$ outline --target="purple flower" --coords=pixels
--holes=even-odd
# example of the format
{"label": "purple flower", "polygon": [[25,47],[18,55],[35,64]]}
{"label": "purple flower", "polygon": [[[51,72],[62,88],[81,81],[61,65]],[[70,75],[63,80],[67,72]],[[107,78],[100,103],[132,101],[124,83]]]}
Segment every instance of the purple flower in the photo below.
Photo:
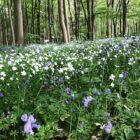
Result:
{"label": "purple flower", "polygon": [[10,118],[11,114],[11,112],[9,110],[6,114],[7,116],[5,117]]}
{"label": "purple flower", "polygon": [[35,124],[36,120],[33,115],[29,115],[29,116],[28,118],[27,114],[25,114],[21,116],[21,120],[24,122],[26,122],[24,126],[24,133],[33,135],[34,134],[33,129],[34,128],[38,129],[39,130],[40,129],[40,125],[37,125],[36,122]]}
{"label": "purple flower", "polygon": [[118,51],[123,48],[123,44],[121,43],[116,46],[115,47],[115,51]]}
{"label": "purple flower", "polygon": [[71,94],[71,89],[70,88],[66,88],[65,91],[67,94]]}
{"label": "purple flower", "polygon": [[40,125],[34,124],[32,124],[32,128],[35,128],[39,130],[40,129]]}
{"label": "purple flower", "polygon": [[121,43],[116,46],[115,47],[115,51],[118,51],[123,48],[123,44]]}
{"label": "purple flower", "polygon": [[105,126],[105,128],[104,128],[106,133],[109,134],[111,132],[112,126],[112,124],[109,120],[108,122]]}
{"label": "purple flower", "polygon": [[89,104],[93,99],[93,97],[91,96],[86,96],[88,97],[84,98],[83,103],[85,108],[88,108]]}
{"label": "purple flower", "polygon": [[124,71],[123,73],[123,77],[125,80],[128,76],[128,71]]}
{"label": "purple flower", "polygon": [[33,135],[34,133],[32,129],[32,125],[30,121],[29,120],[25,123],[24,128],[24,133]]}
{"label": "purple flower", "polygon": [[66,99],[64,99],[65,104],[69,105],[71,103]]}
{"label": "purple flower", "polygon": [[24,83],[25,85],[29,84],[29,79],[24,79]]}
{"label": "purple flower", "polygon": [[4,95],[1,91],[0,93],[0,97],[3,97]]}
{"label": "purple flower", "polygon": [[97,96],[101,95],[100,94],[99,90],[95,89],[94,90],[94,94]]}
{"label": "purple flower", "polygon": [[25,114],[21,116],[21,119],[23,122],[27,122],[28,118],[27,114]]}
{"label": "purple flower", "polygon": [[32,116],[34,115],[30,115],[28,119],[32,124],[36,122],[36,119]]}
{"label": "purple flower", "polygon": [[58,79],[58,81],[60,84],[63,83],[64,79],[63,77],[62,77]]}

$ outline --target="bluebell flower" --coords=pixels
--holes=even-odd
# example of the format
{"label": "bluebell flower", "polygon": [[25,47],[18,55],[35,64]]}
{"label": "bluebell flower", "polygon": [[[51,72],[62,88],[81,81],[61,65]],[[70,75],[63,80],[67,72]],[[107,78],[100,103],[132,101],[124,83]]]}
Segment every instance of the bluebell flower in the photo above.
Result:
{"label": "bluebell flower", "polygon": [[66,99],[64,99],[65,104],[69,105],[71,103]]}
{"label": "bluebell flower", "polygon": [[10,118],[11,114],[11,112],[9,110],[6,114],[7,116],[5,117]]}
{"label": "bluebell flower", "polygon": [[29,79],[24,79],[24,83],[25,85],[29,84]]}
{"label": "bluebell flower", "polygon": [[63,83],[64,79],[63,77],[62,77],[58,79],[59,84]]}
{"label": "bluebell flower", "polygon": [[30,115],[28,119],[32,124],[36,122],[36,120],[33,115]]}
{"label": "bluebell flower", "polygon": [[89,104],[93,99],[93,97],[91,96],[86,96],[88,97],[84,98],[83,103],[85,108],[88,108]]}
{"label": "bluebell flower", "polygon": [[40,129],[40,125],[37,125],[36,122],[35,124],[36,120],[33,115],[29,115],[29,116],[28,118],[27,114],[25,114],[21,116],[21,120],[24,122],[26,122],[24,126],[24,133],[33,135],[34,134],[33,129],[34,128],[38,129],[39,130]]}
{"label": "bluebell flower", "polygon": [[66,88],[65,91],[67,94],[71,94],[71,89],[70,88]]}
{"label": "bluebell flower", "polygon": [[96,96],[99,96],[100,94],[99,90],[95,89],[93,90],[95,91],[93,91]]}
{"label": "bluebell flower", "polygon": [[123,74],[123,78],[126,79],[127,78],[129,73],[127,72],[129,71],[124,71]]}
{"label": "bluebell flower", "polygon": [[121,43],[116,46],[115,47],[115,51],[118,51],[123,48],[124,45]]}
{"label": "bluebell flower", "polygon": [[25,123],[24,128],[24,133],[34,135],[34,132],[33,131],[31,122],[29,120]]}
{"label": "bluebell flower", "polygon": [[21,119],[23,122],[27,122],[28,118],[27,114],[25,114],[21,116]]}
{"label": "bluebell flower", "polygon": [[35,128],[39,130],[41,126],[36,124],[32,124],[32,128]]}
{"label": "bluebell flower", "polygon": [[109,134],[111,132],[112,126],[112,124],[109,120],[107,124],[106,124],[104,129],[107,134]]}
{"label": "bluebell flower", "polygon": [[0,93],[0,97],[3,97],[4,95],[1,91]]}

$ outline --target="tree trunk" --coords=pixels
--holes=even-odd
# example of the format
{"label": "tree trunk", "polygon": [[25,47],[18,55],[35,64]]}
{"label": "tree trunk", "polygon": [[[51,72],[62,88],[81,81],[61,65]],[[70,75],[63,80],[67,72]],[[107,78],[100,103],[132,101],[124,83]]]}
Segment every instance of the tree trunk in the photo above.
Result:
{"label": "tree trunk", "polygon": [[12,45],[15,45],[15,37],[13,23],[11,13],[11,2],[12,1],[8,0],[8,11],[10,23],[11,30],[12,38]]}
{"label": "tree trunk", "polygon": [[110,29],[109,31],[110,27],[109,15],[110,5],[110,1],[108,0],[106,0],[107,8],[106,22],[106,36],[109,37],[110,35]]}
{"label": "tree trunk", "polygon": [[48,15],[47,18],[48,16],[48,38],[51,43],[52,41],[52,29],[51,26],[52,28],[51,24],[52,26],[52,22],[51,18],[52,20],[51,16],[52,18],[51,13],[51,7],[52,9],[51,5],[51,1],[53,0],[48,0],[47,10],[48,12],[47,11]]}
{"label": "tree trunk", "polygon": [[88,27],[88,31],[87,38],[91,40],[93,39],[94,23],[94,15],[93,11],[94,7],[94,0],[87,0],[87,6],[88,20],[88,24],[87,22]]}
{"label": "tree trunk", "polygon": [[79,19],[80,21],[79,17],[80,19],[80,5],[79,0],[76,1],[74,0],[74,5],[75,19],[75,34],[76,40],[80,38],[80,34],[79,32],[80,24],[79,26],[80,22]]}
{"label": "tree trunk", "polygon": [[61,28],[63,37],[65,43],[68,43],[67,28],[66,27],[64,16],[63,2],[63,1],[64,0],[58,0],[58,11],[59,15],[60,23]]}
{"label": "tree trunk", "polygon": [[16,40],[16,44],[21,45],[23,45],[24,41],[24,37],[23,26],[23,22],[22,7],[22,0],[14,0],[15,15],[15,32]]}
{"label": "tree trunk", "polygon": [[67,9],[66,0],[63,0],[63,7],[64,11],[65,23],[67,31],[68,41],[70,41],[70,36],[69,23],[68,25],[69,22],[67,14]]}
{"label": "tree trunk", "polygon": [[127,4],[126,0],[123,0],[123,37],[126,33],[126,28],[127,18],[126,20],[127,16]]}
{"label": "tree trunk", "polygon": [[39,43],[40,41],[40,30],[41,32],[40,25],[40,6],[41,2],[42,1],[38,0],[38,6],[37,10],[38,8],[37,13],[37,33],[39,37]]}
{"label": "tree trunk", "polygon": [[74,29],[73,18],[71,8],[70,0],[68,0],[68,7],[70,15],[71,30],[73,34],[74,31]]}

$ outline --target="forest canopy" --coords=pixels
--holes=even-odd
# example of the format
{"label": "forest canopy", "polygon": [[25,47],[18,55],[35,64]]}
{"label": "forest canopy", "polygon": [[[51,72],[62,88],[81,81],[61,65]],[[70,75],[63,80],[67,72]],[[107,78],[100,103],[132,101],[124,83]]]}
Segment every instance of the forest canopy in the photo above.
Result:
{"label": "forest canopy", "polygon": [[140,0],[17,0],[13,1],[9,0],[0,0],[0,44],[4,45],[30,43],[53,42],[67,42],[75,40],[92,40],[96,38],[117,37],[128,35],[137,35],[140,31],[140,17],[139,19],[140,11]]}

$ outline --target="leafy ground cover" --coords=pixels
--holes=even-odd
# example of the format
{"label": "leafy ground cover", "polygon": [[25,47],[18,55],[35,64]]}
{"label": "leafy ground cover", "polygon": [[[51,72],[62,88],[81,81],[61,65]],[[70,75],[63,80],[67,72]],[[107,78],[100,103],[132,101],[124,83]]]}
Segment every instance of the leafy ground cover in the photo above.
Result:
{"label": "leafy ground cover", "polygon": [[10,47],[0,47],[0,139],[9,139],[46,140],[68,139],[71,140],[88,140],[92,139],[107,140],[136,140],[140,139],[140,59],[140,37],[130,37],[132,38],[116,39],[109,39],[99,40],[92,42],[75,42],[64,45],[51,44],[47,45],[31,45],[24,48]]}

